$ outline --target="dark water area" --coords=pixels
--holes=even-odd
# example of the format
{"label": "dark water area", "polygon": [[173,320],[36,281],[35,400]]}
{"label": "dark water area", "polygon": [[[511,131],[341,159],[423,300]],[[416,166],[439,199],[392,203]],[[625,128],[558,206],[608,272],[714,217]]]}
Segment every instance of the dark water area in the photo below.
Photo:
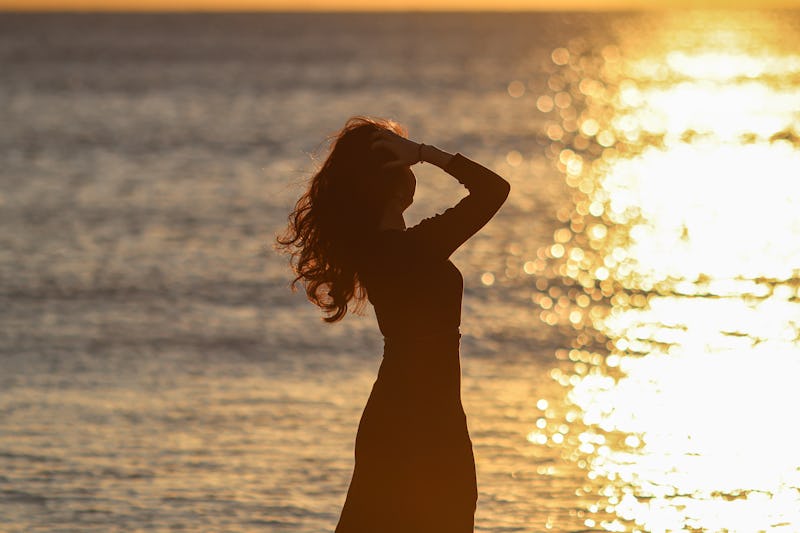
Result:
{"label": "dark water area", "polygon": [[[4,128],[0,142],[4,153],[2,290],[15,308],[6,319],[22,321],[44,337],[39,348],[92,341],[101,344],[187,343],[196,347],[211,342],[259,352],[266,337],[303,345],[297,330],[315,313],[283,290],[287,278],[284,262],[268,250],[270,237],[280,228],[302,180],[315,165],[308,154],[325,151],[323,139],[352,114],[388,115],[403,120],[416,135],[450,144],[475,158],[503,160],[509,149],[537,141],[536,113],[519,117],[506,91],[510,71],[519,72],[534,50],[544,62],[550,51],[527,40],[526,31],[538,18],[522,24],[517,17],[464,15],[5,15],[0,20]],[[542,228],[504,239],[548,241],[553,210],[543,209],[530,223]],[[418,219],[452,200],[427,194],[423,183]],[[528,203],[554,202],[560,187],[554,175],[544,184],[554,192],[519,198]],[[95,312],[110,305],[100,321],[89,316],[60,326],[61,316]],[[54,312],[44,325],[42,301]],[[264,303],[279,320],[267,320]],[[517,31],[501,31],[510,23]]]}
{"label": "dark water area", "polygon": [[[610,14],[0,14],[0,429],[0,529],[7,531],[171,529],[300,532],[332,531],[349,481],[356,424],[380,361],[381,343],[371,312],[328,327],[302,295],[289,292],[287,261],[272,251],[271,242],[326,147],[324,140],[354,114],[388,116],[407,125],[411,137],[479,160],[512,182],[512,196],[496,218],[452,258],[466,279],[462,330],[464,399],[478,463],[477,531],[792,531],[798,528],[798,467],[792,421],[798,350],[798,133],[800,14],[791,12]],[[421,165],[410,224],[454,204],[464,190],[429,165]]]}

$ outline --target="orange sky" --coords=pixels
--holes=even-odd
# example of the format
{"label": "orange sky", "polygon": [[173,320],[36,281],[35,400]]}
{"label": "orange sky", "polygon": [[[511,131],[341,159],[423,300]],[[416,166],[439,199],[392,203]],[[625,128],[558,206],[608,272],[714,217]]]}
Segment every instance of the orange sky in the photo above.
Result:
{"label": "orange sky", "polygon": [[547,10],[583,10],[681,8],[695,7],[708,8],[727,8],[731,7],[746,8],[800,8],[800,0],[0,0],[0,10],[152,10],[156,11],[171,10],[279,10],[287,11],[332,10]]}

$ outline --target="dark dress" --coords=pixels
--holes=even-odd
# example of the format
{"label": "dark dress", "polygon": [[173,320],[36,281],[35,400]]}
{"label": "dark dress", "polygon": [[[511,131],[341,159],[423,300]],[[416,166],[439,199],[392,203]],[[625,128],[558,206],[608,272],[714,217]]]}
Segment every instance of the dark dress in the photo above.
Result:
{"label": "dark dress", "polygon": [[477,494],[474,458],[460,395],[459,332],[463,278],[448,256],[487,223],[504,202],[510,189],[507,182],[492,172],[457,153],[444,169],[466,186],[470,194],[452,208],[409,229],[382,231],[375,236],[360,274],[385,340],[384,354],[379,373],[361,419],[356,439],[354,472],[336,533],[472,533]]}

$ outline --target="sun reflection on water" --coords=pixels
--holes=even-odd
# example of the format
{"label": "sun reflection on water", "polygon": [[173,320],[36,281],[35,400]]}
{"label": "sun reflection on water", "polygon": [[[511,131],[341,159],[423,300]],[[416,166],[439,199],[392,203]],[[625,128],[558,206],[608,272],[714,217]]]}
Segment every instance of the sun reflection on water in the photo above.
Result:
{"label": "sun reflection on water", "polygon": [[596,503],[586,510],[585,527],[606,531],[800,531],[800,437],[795,430],[800,393],[800,229],[800,57],[768,47],[758,51],[745,25],[719,33],[725,43],[748,43],[719,50],[705,48],[696,52],[654,42],[637,54],[614,45],[592,46],[579,39],[553,51],[549,91],[536,99],[537,110],[547,115],[548,152],[572,189],[572,206],[558,211],[563,227],[555,232],[552,244],[523,266],[526,273],[538,276],[533,299],[545,324],[575,329],[573,345],[556,353],[561,363],[550,374],[566,390],[564,398],[541,399],[535,406],[542,414],[528,436],[530,443],[560,449],[563,457],[585,471],[587,483],[575,495],[596,495]]}

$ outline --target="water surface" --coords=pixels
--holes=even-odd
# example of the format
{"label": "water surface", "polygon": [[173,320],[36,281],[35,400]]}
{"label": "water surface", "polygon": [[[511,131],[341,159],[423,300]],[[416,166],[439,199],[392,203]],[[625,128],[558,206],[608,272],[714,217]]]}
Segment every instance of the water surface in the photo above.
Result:
{"label": "water surface", "polygon": [[[799,159],[800,57],[795,52],[800,18],[795,12],[687,13],[668,14],[244,15],[0,15],[0,181],[0,529],[11,531],[164,529],[305,532],[332,530],[350,477],[355,427],[379,363],[381,343],[371,314],[328,328],[301,295],[288,292],[286,263],[268,247],[330,134],[353,114],[389,115],[406,123],[414,137],[483,161],[512,181],[513,193],[497,218],[453,257],[466,279],[463,337],[464,398],[479,464],[478,531],[793,531],[800,528],[796,421],[800,258]],[[456,202],[464,190],[423,164],[410,223]]]}

